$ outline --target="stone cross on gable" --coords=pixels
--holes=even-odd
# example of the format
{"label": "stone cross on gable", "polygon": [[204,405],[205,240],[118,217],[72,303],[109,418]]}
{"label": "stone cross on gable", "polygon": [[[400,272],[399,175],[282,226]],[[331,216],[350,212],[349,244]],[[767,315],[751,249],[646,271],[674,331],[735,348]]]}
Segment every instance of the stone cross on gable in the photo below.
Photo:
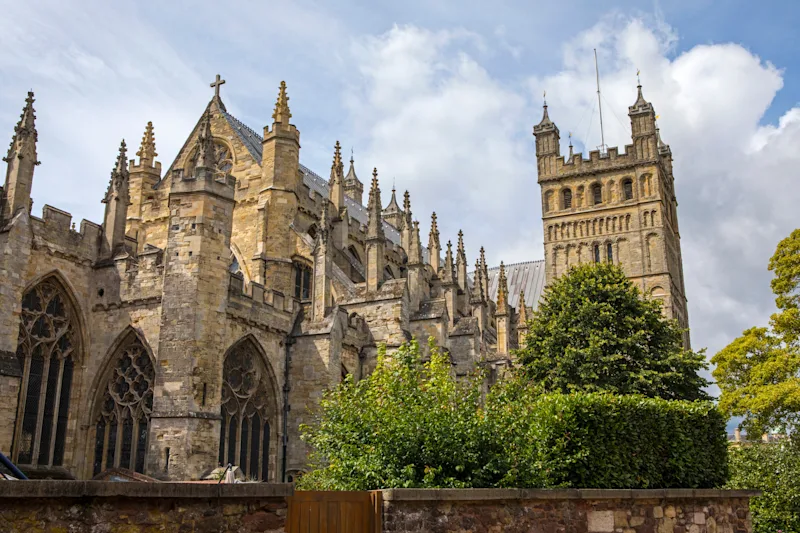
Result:
{"label": "stone cross on gable", "polygon": [[225,80],[222,80],[220,75],[218,74],[217,73],[215,82],[211,83],[209,87],[213,87],[215,91],[215,98],[219,99],[220,95],[220,87],[221,85],[226,83]]}

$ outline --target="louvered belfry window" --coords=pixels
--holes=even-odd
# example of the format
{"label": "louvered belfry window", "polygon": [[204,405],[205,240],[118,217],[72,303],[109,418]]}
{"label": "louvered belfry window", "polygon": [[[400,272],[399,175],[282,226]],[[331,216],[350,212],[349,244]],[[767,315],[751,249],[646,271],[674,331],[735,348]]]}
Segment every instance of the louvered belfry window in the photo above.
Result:
{"label": "louvered belfry window", "polygon": [[222,418],[219,453],[219,461],[221,465],[231,464],[240,467],[247,478],[265,481],[269,479],[270,413],[275,411],[270,408],[268,380],[260,355],[250,341],[245,340],[233,347],[226,356],[223,369],[222,406],[221,412]]}
{"label": "louvered belfry window", "polygon": [[71,389],[76,358],[80,345],[80,339],[76,313],[70,304],[63,286],[54,278],[47,278],[23,295],[17,355],[23,374],[17,414],[12,457],[19,465],[62,466],[64,458]]}
{"label": "louvered belfry window", "polygon": [[113,361],[111,372],[107,379],[98,414],[95,420],[95,441],[93,471],[94,475],[111,468],[123,468],[144,473],[150,417],[153,403],[153,385],[155,381],[154,367],[147,351],[138,337],[132,333],[117,351]]}

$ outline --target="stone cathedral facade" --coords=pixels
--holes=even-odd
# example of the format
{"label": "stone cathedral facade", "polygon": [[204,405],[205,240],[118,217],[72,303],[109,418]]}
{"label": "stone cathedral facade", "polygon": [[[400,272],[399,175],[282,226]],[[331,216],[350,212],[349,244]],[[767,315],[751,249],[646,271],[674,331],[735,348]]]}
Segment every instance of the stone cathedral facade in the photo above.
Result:
{"label": "stone cathedral facade", "polygon": [[641,96],[631,110],[634,144],[621,153],[559,156],[559,131],[547,116],[534,129],[544,212],[546,260],[489,268],[481,248],[471,269],[460,231],[453,244],[440,236],[434,213],[425,247],[406,191],[400,206],[393,189],[388,206],[383,207],[377,169],[367,178],[367,197],[351,156],[347,173],[337,141],[329,176],[326,180],[300,163],[300,131],[293,125],[285,83],[281,84],[271,123],[258,134],[227,112],[216,81],[214,96],[166,171],[157,159],[154,126],[149,122],[134,158],[122,141],[104,196],[105,214],[100,224],[84,220],[77,229],[70,214],[45,204],[40,218],[32,213],[31,188],[38,159],[33,93],[29,94],[6,157],[7,175],[0,193],[0,450],[31,476],[88,479],[114,467],[172,480],[199,479],[220,464],[237,464],[250,479],[290,482],[305,467],[308,451],[298,434],[324,390],[351,374],[357,379],[374,369],[378,346],[396,347],[410,339],[433,337],[451,356],[456,374],[463,375],[481,364],[495,376],[507,365],[546,283],[578,261],[618,261],[647,293],[664,300],[665,312],[687,324],[669,147],[659,139],[653,109]]}

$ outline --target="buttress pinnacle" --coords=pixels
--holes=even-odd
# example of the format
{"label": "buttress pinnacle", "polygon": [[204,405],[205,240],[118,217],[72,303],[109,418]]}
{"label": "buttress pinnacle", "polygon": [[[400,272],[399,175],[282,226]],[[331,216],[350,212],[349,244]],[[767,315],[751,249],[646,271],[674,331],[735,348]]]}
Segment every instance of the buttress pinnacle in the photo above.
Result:
{"label": "buttress pinnacle", "polygon": [[502,310],[504,309],[507,303],[507,296],[508,290],[504,264],[501,260],[498,281],[497,306]]}
{"label": "buttress pinnacle", "polygon": [[35,151],[35,144],[38,140],[38,133],[35,127],[35,109],[33,108],[34,96],[34,92],[30,91],[27,93],[26,104],[21,115],[20,119],[14,129],[14,131],[7,155],[3,160],[7,161],[11,158],[12,154],[15,150],[15,144],[20,144],[32,141]]}
{"label": "buttress pinnacle", "polygon": [[281,81],[279,92],[274,112],[272,116],[275,123],[283,123],[288,124],[292,115],[291,115],[288,104],[289,98],[286,93],[286,85],[285,81]]}
{"label": "buttress pinnacle", "polygon": [[154,130],[152,121],[148,121],[141,143],[140,147],[136,154],[141,160],[146,160],[153,161],[157,156],[154,134]]}
{"label": "buttress pinnacle", "polygon": [[368,208],[369,215],[367,233],[367,239],[384,239],[384,235],[382,219],[382,210],[381,195],[378,180],[378,175],[377,168],[373,169],[373,177],[369,195]]}

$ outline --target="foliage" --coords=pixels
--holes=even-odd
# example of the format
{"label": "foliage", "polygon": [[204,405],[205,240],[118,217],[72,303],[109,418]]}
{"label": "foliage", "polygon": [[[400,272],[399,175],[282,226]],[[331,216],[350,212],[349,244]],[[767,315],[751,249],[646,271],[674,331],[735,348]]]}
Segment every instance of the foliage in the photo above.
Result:
{"label": "foliage", "polygon": [[512,380],[494,388],[487,403],[488,420],[502,448],[494,469],[505,472],[498,485],[510,487],[673,488],[715,487],[724,483],[727,476],[725,419],[716,407],[709,401],[671,401],[634,395],[619,396],[608,393],[539,394],[535,388],[527,387],[522,380]]}
{"label": "foliage", "polygon": [[738,489],[757,489],[763,491],[762,496],[751,499],[750,508],[753,521],[753,533],[773,533],[781,530],[785,533],[800,533],[800,437],[776,443],[749,443],[741,447],[731,447],[729,460],[731,473],[727,488]]}
{"label": "foliage", "polygon": [[750,434],[760,434],[771,428],[787,431],[798,428],[800,421],[800,307],[800,230],[794,230],[790,236],[780,242],[769,264],[769,269],[776,274],[771,284],[779,311],[771,316],[770,327],[750,328],[712,358],[716,368],[713,373],[721,391],[720,406],[727,414],[744,417],[743,425]]}
{"label": "foliage", "polygon": [[575,266],[549,286],[529,324],[529,330],[518,356],[526,376],[533,382],[541,385],[545,391],[567,393],[580,391],[589,392],[607,391],[618,394],[639,394],[650,397],[686,400],[706,399],[708,395],[701,389],[708,384],[697,372],[707,367],[703,351],[695,352],[683,349],[682,332],[675,320],[666,319],[662,314],[659,301],[644,298],[619,267],[607,262]]}
{"label": "foliage", "polygon": [[462,381],[452,375],[450,360],[432,344],[430,361],[422,363],[417,342],[411,342],[388,356],[381,347],[375,372],[357,383],[349,379],[325,394],[312,424],[302,427],[303,438],[313,447],[312,471],[301,478],[299,488],[318,490],[365,490],[394,487],[585,487],[608,488],[711,487],[725,482],[726,464],[724,420],[718,410],[708,402],[669,401],[638,396],[614,396],[607,393],[541,394],[539,388],[523,378],[503,380],[484,396],[480,374]]}
{"label": "foliage", "polygon": [[385,487],[454,487],[491,486],[493,473],[484,470],[493,452],[480,409],[481,391],[480,376],[461,382],[451,378],[451,362],[431,341],[430,360],[422,363],[418,344],[413,340],[387,357],[384,346],[379,349],[377,367],[369,377],[354,384],[350,376],[337,388],[325,394],[313,426],[302,426],[303,437],[315,450],[312,459],[313,471],[301,478],[300,487],[321,490],[367,490]]}

